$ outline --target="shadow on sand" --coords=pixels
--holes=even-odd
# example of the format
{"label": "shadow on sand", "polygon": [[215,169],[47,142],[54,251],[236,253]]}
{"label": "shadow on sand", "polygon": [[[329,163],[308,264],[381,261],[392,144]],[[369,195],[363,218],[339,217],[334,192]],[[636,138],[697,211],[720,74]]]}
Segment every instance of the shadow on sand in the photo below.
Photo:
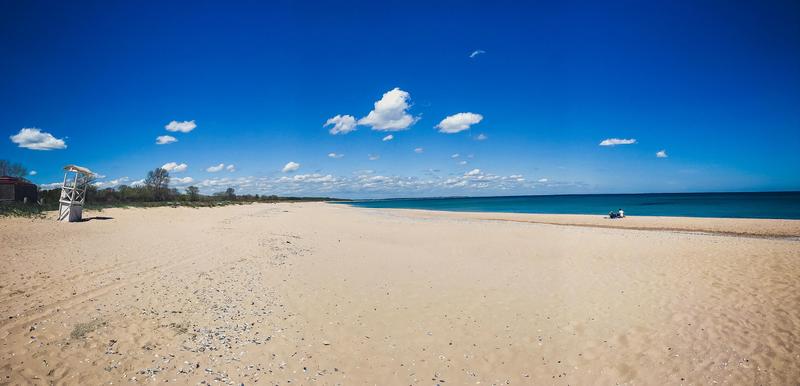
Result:
{"label": "shadow on sand", "polygon": [[83,218],[82,217],[81,222],[84,222],[96,220],[111,220],[115,219],[112,217],[98,216],[95,216],[91,217]]}

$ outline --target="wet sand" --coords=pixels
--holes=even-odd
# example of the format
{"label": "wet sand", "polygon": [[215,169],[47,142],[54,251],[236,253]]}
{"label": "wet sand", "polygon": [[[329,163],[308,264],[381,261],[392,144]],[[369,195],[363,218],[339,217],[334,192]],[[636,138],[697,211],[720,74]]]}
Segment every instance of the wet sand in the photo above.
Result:
{"label": "wet sand", "polygon": [[0,384],[51,383],[78,384],[124,383],[317,384],[771,384],[796,384],[800,373],[800,221],[657,218],[610,220],[584,216],[479,214],[355,208],[321,203],[297,204],[262,204],[199,209],[181,208],[113,209],[86,215],[104,217],[77,224],[64,224],[45,219],[0,218]]}

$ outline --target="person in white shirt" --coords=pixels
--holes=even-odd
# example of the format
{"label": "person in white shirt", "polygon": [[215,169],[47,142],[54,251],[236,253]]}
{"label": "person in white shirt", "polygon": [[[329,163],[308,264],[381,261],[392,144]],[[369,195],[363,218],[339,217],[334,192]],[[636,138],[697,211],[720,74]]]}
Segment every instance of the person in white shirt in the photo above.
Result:
{"label": "person in white shirt", "polygon": [[624,212],[621,208],[618,210],[618,214],[620,218],[624,218],[625,216],[624,217]]}

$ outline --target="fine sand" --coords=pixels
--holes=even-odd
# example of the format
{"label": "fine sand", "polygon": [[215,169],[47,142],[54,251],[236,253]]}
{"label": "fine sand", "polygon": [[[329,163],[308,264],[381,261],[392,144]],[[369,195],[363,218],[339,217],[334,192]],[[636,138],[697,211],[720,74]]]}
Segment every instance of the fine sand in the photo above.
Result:
{"label": "fine sand", "polygon": [[583,385],[590,384],[752,384],[796,385],[800,376],[800,221],[657,218],[604,219],[587,216],[476,214],[353,208],[345,205],[307,203],[299,204],[263,204],[196,209],[186,208],[116,209],[86,214],[97,217],[82,223],[65,224],[49,219],[0,218],[0,384],[117,384],[138,383],[414,385],[535,384]]}

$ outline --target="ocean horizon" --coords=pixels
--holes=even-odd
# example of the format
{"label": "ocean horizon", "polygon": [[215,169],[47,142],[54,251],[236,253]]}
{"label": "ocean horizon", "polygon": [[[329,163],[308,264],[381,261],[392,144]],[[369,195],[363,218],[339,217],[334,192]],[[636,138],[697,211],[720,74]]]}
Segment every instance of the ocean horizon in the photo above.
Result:
{"label": "ocean horizon", "polygon": [[417,209],[426,210],[474,212],[529,213],[536,214],[569,214],[608,215],[609,212],[624,209],[626,216],[657,216],[779,219],[800,219],[800,191],[783,191],[779,192],[724,192],[702,193],[631,193],[609,194],[575,194],[471,197],[462,196],[444,197],[361,199],[343,202],[349,205],[368,208]]}

